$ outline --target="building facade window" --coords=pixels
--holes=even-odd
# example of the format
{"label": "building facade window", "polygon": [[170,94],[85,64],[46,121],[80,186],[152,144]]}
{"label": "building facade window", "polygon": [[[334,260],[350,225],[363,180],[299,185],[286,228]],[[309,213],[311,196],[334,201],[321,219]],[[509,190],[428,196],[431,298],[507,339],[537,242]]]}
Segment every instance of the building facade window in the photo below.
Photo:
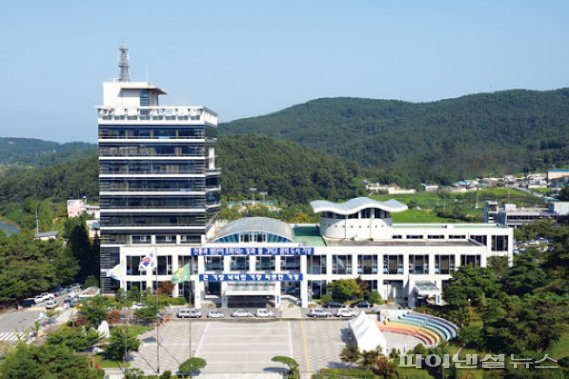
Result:
{"label": "building facade window", "polygon": [[481,259],[480,255],[461,255],[460,260],[461,258],[461,266],[481,267]]}
{"label": "building facade window", "polygon": [[211,256],[206,256],[205,258],[204,256],[205,266],[205,270],[208,271],[222,271],[224,270],[223,257]]}
{"label": "building facade window", "polygon": [[307,273],[310,274],[326,274],[326,256],[324,255],[313,255],[311,256],[307,256]]}
{"label": "building facade window", "polygon": [[300,271],[300,256],[282,256],[281,259],[281,268],[280,266],[281,271]]}
{"label": "building facade window", "polygon": [[470,238],[475,241],[485,246],[487,245],[487,236],[485,235],[471,235]]}
{"label": "building facade window", "polygon": [[403,259],[403,255],[384,255],[383,260],[383,274],[404,274]]}
{"label": "building facade window", "polygon": [[332,274],[352,274],[352,267],[351,256],[347,255],[332,255]]}
{"label": "building facade window", "polygon": [[359,255],[357,259],[358,259],[358,274],[378,274],[378,259],[377,255]]}
{"label": "building facade window", "polygon": [[178,267],[180,268],[189,263],[191,263],[190,266],[190,270],[191,274],[197,274],[198,270],[197,257],[193,256],[178,256]]}
{"label": "building facade window", "polygon": [[308,290],[309,294],[313,299],[317,299],[321,298],[321,296],[326,294],[327,288],[326,281],[324,280],[309,280],[308,283]]}
{"label": "building facade window", "polygon": [[455,270],[455,255],[435,255],[435,265],[434,269],[436,274],[443,274],[447,275],[453,273]]}
{"label": "building facade window", "polygon": [[141,275],[141,274],[138,268],[140,263],[141,257],[139,256],[126,256],[126,261],[127,267],[126,271],[127,275]]}
{"label": "building facade window", "polygon": [[508,251],[508,236],[492,236],[492,245],[491,247],[492,251]]}
{"label": "building facade window", "polygon": [[409,274],[429,274],[429,255],[409,255]]}
{"label": "building facade window", "polygon": [[249,263],[249,257],[247,256],[232,256],[230,262],[230,267],[231,271],[248,271]]}
{"label": "building facade window", "polygon": [[275,257],[264,256],[262,257],[256,257],[256,270],[259,271],[274,271],[275,269]]}
{"label": "building facade window", "polygon": [[157,259],[157,270],[158,275],[171,275],[172,273],[172,256],[167,255],[169,256],[158,256]]}

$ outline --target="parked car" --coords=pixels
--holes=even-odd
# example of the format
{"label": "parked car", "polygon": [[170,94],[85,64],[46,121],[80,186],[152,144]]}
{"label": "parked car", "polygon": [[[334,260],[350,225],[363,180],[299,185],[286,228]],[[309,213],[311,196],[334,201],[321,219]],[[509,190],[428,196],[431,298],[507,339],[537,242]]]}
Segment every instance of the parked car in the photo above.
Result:
{"label": "parked car", "polygon": [[240,318],[241,317],[253,317],[253,316],[250,312],[245,309],[238,309],[232,313],[232,317]]}
{"label": "parked car", "polygon": [[366,301],[361,301],[354,305],[358,308],[371,308],[372,306],[372,304],[370,302]]}
{"label": "parked car", "polygon": [[27,307],[31,307],[35,305],[36,304],[35,299],[36,298],[28,298],[21,301],[20,305],[25,308]]}
{"label": "parked car", "polygon": [[256,316],[258,318],[270,318],[274,317],[274,316],[273,312],[266,309],[257,309]]}
{"label": "parked car", "polygon": [[342,308],[343,306],[343,304],[339,302],[335,301],[329,301],[331,302],[327,302],[324,306],[326,308]]}
{"label": "parked car", "polygon": [[327,318],[331,317],[331,314],[323,309],[321,308],[312,308],[310,312],[308,314],[309,317],[320,318]]}
{"label": "parked car", "polygon": [[48,298],[45,293],[44,294],[36,295],[34,298],[35,303],[38,304],[47,300],[48,300]]}
{"label": "parked car", "polygon": [[46,309],[52,309],[58,307],[58,302],[53,299],[48,299],[46,303]]}
{"label": "parked car", "polygon": [[180,318],[201,318],[202,315],[200,311],[196,309],[184,308],[180,308],[178,311],[177,317]]}
{"label": "parked car", "polygon": [[210,310],[208,313],[207,317],[210,318],[224,318],[224,314],[217,310]]}
{"label": "parked car", "polygon": [[339,309],[338,309],[335,315],[337,317],[349,317],[349,318],[357,316],[354,310],[349,308],[341,308]]}

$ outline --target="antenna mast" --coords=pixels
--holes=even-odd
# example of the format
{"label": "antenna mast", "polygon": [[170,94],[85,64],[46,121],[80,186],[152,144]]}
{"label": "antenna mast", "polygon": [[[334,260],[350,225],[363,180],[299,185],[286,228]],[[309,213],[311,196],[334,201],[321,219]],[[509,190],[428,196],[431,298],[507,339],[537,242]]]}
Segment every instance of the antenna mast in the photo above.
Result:
{"label": "antenna mast", "polygon": [[120,60],[119,64],[120,72],[119,81],[124,82],[126,82],[130,81],[129,74],[129,64],[128,47],[125,45],[121,45],[120,47],[119,45],[120,56]]}

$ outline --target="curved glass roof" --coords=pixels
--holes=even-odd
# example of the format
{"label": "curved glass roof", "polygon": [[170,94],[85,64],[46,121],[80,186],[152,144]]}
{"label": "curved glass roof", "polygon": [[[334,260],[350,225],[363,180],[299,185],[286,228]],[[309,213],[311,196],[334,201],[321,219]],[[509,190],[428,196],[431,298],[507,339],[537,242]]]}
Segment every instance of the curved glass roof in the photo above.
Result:
{"label": "curved glass roof", "polygon": [[215,238],[216,241],[220,240],[226,237],[238,234],[243,234],[251,232],[266,233],[267,235],[271,235],[279,237],[287,242],[293,242],[293,235],[292,228],[286,223],[276,219],[264,217],[246,217],[230,222],[222,228]]}
{"label": "curved glass roof", "polygon": [[347,215],[355,213],[367,208],[374,208],[383,210],[391,213],[400,212],[408,209],[406,205],[396,200],[378,201],[365,197],[360,197],[351,199],[343,203],[336,203],[324,200],[313,201],[310,203],[315,213],[328,212],[343,215]]}

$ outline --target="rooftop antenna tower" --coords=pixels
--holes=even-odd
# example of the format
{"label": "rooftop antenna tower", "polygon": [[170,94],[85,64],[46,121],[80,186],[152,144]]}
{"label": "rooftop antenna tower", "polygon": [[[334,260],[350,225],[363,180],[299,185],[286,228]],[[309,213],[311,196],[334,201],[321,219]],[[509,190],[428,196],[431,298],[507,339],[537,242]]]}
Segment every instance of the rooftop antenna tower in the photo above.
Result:
{"label": "rooftop antenna tower", "polygon": [[128,47],[125,45],[121,45],[120,47],[119,45],[120,56],[120,60],[119,64],[120,72],[119,81],[124,82],[126,82],[130,81],[129,74],[129,64]]}

